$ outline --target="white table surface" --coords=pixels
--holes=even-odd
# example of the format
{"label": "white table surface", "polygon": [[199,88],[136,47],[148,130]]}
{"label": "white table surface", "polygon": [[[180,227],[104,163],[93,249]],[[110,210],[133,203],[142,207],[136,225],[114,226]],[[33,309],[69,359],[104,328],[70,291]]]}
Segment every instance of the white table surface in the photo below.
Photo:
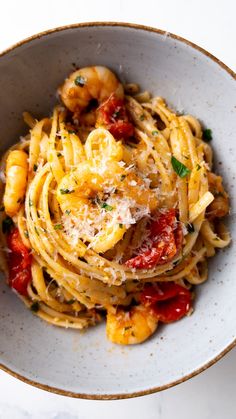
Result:
{"label": "white table surface", "polygon": [[[145,24],[178,34],[200,45],[215,55],[236,72],[235,42],[236,38],[236,0],[113,0],[40,0],[36,1],[28,0],[0,0],[0,51],[4,49],[26,37],[41,31],[58,26],[79,22],[94,21],[124,21]],[[19,381],[0,371],[0,419],[106,419],[168,419],[173,417],[177,419],[236,419],[236,348],[216,365],[193,379],[176,387],[157,394],[129,400],[113,401],[92,401],[73,399],[53,394],[34,388]]]}

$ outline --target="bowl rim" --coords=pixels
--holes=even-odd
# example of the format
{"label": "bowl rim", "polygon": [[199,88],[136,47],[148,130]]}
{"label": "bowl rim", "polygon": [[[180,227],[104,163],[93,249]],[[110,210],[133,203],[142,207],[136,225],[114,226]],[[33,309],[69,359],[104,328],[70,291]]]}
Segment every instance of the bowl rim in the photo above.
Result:
{"label": "bowl rim", "polygon": [[[73,392],[45,384],[43,384],[28,378],[11,369],[0,362],[0,369],[14,377],[24,382],[42,390],[61,395],[76,398],[95,400],[113,400],[133,398],[152,394],[167,389],[184,382],[206,370],[217,362],[231,350],[236,346],[236,338],[231,343],[226,346],[220,353],[200,367],[188,374],[167,384],[150,388],[145,390],[127,393],[107,394],[90,394]],[[224,70],[236,81],[236,73],[220,60],[203,48],[192,42],[180,36],[167,31],[145,25],[123,22],[101,21],[96,21],[90,22],[77,23],[61,26],[43,31],[28,37],[14,44],[1,52],[0,53],[0,58],[15,50],[23,45],[57,32],[79,28],[100,27],[123,27],[155,33],[165,37],[167,36],[184,44],[187,45],[203,54],[218,65]]]}

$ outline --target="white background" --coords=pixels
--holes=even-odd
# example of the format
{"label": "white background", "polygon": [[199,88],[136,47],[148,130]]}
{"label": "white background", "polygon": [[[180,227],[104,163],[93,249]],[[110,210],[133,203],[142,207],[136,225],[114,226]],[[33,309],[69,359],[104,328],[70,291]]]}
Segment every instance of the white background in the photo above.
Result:
{"label": "white background", "polygon": [[[36,1],[28,0],[0,0],[0,49],[1,51],[24,38],[41,31],[58,26],[79,22],[94,21],[119,21],[139,23],[156,27],[182,36],[200,45],[215,55],[236,72],[235,42],[236,38],[236,0],[129,0],[40,0]],[[91,401],[72,399],[52,394],[36,389],[17,380],[0,371],[0,419],[39,419],[43,418],[52,419],[140,419],[236,419],[236,361],[236,350],[232,350],[224,359],[207,371],[187,382],[158,394],[130,400],[112,401]]]}

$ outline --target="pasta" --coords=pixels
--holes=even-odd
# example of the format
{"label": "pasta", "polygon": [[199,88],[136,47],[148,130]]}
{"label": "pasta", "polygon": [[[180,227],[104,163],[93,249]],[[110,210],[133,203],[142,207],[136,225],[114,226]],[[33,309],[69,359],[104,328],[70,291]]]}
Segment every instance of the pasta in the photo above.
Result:
{"label": "pasta", "polygon": [[25,305],[43,320],[61,327],[82,329],[101,321],[107,314],[107,336],[113,342],[120,344],[140,343],[154,333],[159,322],[169,323],[192,313],[192,287],[207,280],[207,259],[215,254],[216,249],[226,247],[230,241],[229,233],[221,220],[229,211],[228,196],[223,187],[221,177],[212,172],[212,149],[206,140],[212,135],[209,129],[203,132],[199,121],[190,115],[179,115],[170,110],[162,98],[153,97],[147,92],[141,92],[135,83],[123,86],[114,74],[105,67],[86,67],[71,74],[59,89],[62,105],[55,106],[52,116],[38,121],[25,111],[24,118],[30,129],[28,134],[6,152],[2,159],[1,169],[6,181],[2,183],[1,234],[1,266],[7,276],[9,285],[16,290]]}

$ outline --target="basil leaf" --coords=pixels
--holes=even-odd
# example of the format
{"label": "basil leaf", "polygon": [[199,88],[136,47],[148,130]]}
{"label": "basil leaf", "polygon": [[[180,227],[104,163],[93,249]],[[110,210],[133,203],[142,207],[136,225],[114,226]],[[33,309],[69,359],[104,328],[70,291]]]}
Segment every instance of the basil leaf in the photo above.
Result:
{"label": "basil leaf", "polygon": [[212,130],[210,129],[205,129],[203,132],[203,140],[206,142],[208,142],[212,140]]}
{"label": "basil leaf", "polygon": [[190,170],[182,163],[173,156],[172,155],[171,162],[172,166],[174,170],[177,174],[179,177],[183,178],[189,174],[190,172]]}

